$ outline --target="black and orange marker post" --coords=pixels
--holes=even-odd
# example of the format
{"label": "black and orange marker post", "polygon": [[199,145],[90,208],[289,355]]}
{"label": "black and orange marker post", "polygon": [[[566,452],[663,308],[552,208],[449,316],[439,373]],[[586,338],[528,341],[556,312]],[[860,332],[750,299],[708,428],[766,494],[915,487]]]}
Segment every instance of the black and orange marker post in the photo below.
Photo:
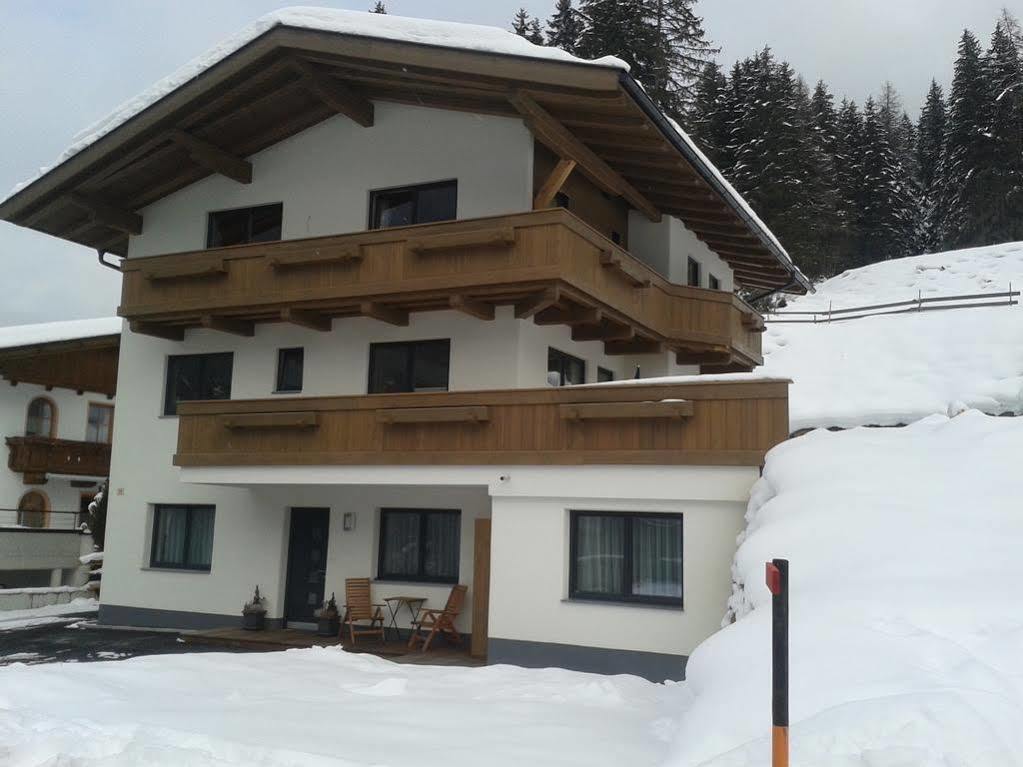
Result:
{"label": "black and orange marker post", "polygon": [[766,565],[766,576],[767,584],[772,596],[772,767],[789,767],[789,746],[788,737],[789,715],[788,707],[789,687],[789,656],[788,647],[789,609],[788,560],[782,559],[774,559]]}

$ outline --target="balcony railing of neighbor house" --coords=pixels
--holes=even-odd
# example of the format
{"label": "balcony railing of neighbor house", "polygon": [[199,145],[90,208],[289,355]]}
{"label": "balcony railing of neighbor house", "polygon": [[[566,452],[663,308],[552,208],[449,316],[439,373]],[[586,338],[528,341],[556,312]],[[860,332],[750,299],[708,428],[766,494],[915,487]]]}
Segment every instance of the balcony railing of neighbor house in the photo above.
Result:
{"label": "balcony railing of neighbor house", "polygon": [[788,437],[788,380],[753,379],[746,381],[693,382],[661,384],[628,383],[537,389],[193,402],[180,404],[176,465],[183,467],[265,465],[412,464],[457,465],[518,464],[647,464],[760,465],[767,450]]}
{"label": "balcony railing of neighbor house", "polygon": [[64,510],[31,510],[0,508],[0,529],[24,531],[39,531],[78,532],[83,521],[83,515],[80,511]]}
{"label": "balcony railing of neighbor house", "polygon": [[485,320],[493,318],[495,305],[514,305],[516,316],[545,324],[569,324],[576,340],[601,340],[610,354],[632,354],[674,350],[680,364],[699,364],[728,369],[749,369],[761,362],[762,317],[732,293],[675,285],[563,208],[510,215],[223,248],[125,260],[120,314],[130,320],[134,331],[180,340],[186,327],[203,327],[251,336],[255,322],[291,322],[319,330],[330,330],[332,317],[368,316],[397,325],[407,325],[409,313],[452,308]]}
{"label": "balcony railing of neighbor house", "polygon": [[6,443],[9,449],[8,466],[12,471],[24,474],[25,484],[42,484],[48,474],[58,474],[93,477],[106,477],[109,473],[111,444],[25,436],[27,437],[6,437]]}

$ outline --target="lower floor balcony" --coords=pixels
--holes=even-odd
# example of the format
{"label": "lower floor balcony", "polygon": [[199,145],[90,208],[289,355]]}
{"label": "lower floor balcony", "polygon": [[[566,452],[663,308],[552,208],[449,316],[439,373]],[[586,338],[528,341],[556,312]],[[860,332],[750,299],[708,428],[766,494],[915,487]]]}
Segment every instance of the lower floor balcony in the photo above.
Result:
{"label": "lower floor balcony", "polygon": [[537,389],[210,401],[180,404],[178,442],[174,463],[181,467],[354,465],[542,465],[617,464],[761,466],[765,452],[788,436],[788,381],[753,378],[703,381],[694,378],[690,381],[664,383],[635,381],[616,384]]}
{"label": "lower floor balcony", "polygon": [[23,474],[25,484],[45,484],[49,475],[67,475],[79,477],[106,478],[109,474],[111,447],[109,443],[78,441],[35,436],[6,437],[6,443],[9,449],[8,466],[12,471]]}

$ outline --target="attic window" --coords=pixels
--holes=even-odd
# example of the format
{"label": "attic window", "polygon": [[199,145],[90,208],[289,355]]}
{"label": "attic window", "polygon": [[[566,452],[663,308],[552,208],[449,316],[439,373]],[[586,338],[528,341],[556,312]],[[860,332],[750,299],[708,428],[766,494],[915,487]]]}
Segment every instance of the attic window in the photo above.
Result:
{"label": "attic window", "polygon": [[371,191],[370,208],[370,229],[376,229],[452,220],[457,217],[457,180],[408,187]]}
{"label": "attic window", "polygon": [[720,280],[714,275],[710,274],[708,277],[708,287],[713,290],[720,290],[721,288]]}
{"label": "attic window", "polygon": [[214,212],[208,215],[207,247],[210,248],[280,240],[282,231],[282,203]]}

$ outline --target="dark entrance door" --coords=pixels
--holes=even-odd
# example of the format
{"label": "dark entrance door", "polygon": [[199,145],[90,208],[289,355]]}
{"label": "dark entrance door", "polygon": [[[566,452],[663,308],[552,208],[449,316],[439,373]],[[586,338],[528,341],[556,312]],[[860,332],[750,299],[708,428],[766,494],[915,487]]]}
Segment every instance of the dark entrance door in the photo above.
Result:
{"label": "dark entrance door", "polygon": [[315,622],[314,611],[323,605],[329,529],[329,508],[292,508],[291,514],[285,606],[285,619],[288,624]]}

